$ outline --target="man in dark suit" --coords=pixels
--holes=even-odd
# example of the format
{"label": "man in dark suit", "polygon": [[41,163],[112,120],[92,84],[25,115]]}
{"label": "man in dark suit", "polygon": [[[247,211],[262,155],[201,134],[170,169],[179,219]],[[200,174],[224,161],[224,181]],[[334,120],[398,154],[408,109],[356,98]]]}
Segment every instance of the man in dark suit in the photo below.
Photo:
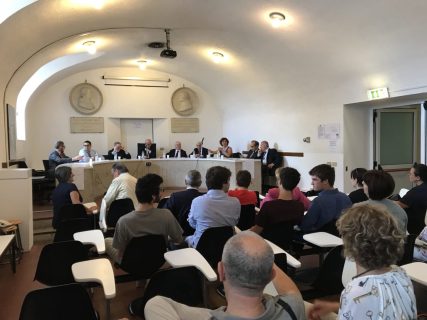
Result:
{"label": "man in dark suit", "polygon": [[172,193],[170,197],[166,203],[163,208],[169,209],[176,218],[184,231],[184,236],[192,235],[195,230],[189,225],[187,220],[191,205],[193,199],[204,194],[198,191],[198,189],[202,183],[201,179],[201,175],[199,171],[195,170],[190,170],[187,174],[185,178],[185,182],[187,189],[183,191]]}
{"label": "man in dark suit", "polygon": [[275,186],[275,170],[282,164],[282,159],[279,155],[276,149],[272,148],[269,148],[269,143],[266,141],[262,141],[260,147],[259,151],[260,158],[262,162],[262,185],[263,193],[267,191],[270,186]]}
{"label": "man in dark suit", "polygon": [[109,150],[108,153],[108,160],[119,159],[120,156],[120,159],[131,159],[131,155],[123,149],[121,142],[117,142],[119,141],[115,142],[114,141],[114,145],[113,149]]}
{"label": "man in dark suit", "polygon": [[250,144],[250,149],[247,153],[247,158],[250,159],[260,159],[261,153],[260,155],[259,148],[259,142],[255,140],[252,140]]}
{"label": "man in dark suit", "polygon": [[209,152],[208,149],[203,147],[203,144],[200,140],[198,143],[197,141],[196,147],[190,155],[190,156],[193,155],[197,158],[207,158]]}
{"label": "man in dark suit", "polygon": [[187,156],[186,151],[181,149],[181,143],[180,141],[176,141],[175,145],[175,149],[171,149],[168,153],[167,155],[171,158],[186,158]]}
{"label": "man in dark suit", "polygon": [[142,152],[140,155],[144,158],[148,159],[149,158],[156,158],[156,148],[155,144],[153,144],[151,139],[146,139],[144,144],[142,144]]}

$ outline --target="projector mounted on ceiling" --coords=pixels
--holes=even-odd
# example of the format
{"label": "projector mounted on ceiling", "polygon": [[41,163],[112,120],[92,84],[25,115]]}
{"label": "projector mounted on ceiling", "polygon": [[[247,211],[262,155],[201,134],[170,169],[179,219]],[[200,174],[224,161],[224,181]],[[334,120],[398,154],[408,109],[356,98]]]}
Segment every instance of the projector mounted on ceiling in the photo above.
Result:
{"label": "projector mounted on ceiling", "polygon": [[171,49],[170,46],[170,29],[165,29],[166,37],[166,49],[162,50],[160,54],[160,56],[164,58],[168,58],[172,59],[177,57],[177,52]]}

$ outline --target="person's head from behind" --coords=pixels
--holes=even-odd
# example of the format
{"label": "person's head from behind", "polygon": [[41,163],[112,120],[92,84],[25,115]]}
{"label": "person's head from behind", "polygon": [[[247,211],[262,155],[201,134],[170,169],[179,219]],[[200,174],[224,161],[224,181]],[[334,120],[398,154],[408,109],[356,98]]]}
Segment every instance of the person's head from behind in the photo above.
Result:
{"label": "person's head from behind", "polygon": [[364,174],[368,171],[364,168],[356,168],[351,171],[350,176],[353,188],[359,188],[363,187],[363,178]]}
{"label": "person's head from behind", "polygon": [[185,179],[185,183],[187,187],[198,188],[201,186],[202,181],[200,172],[196,170],[191,170],[186,174]]}
{"label": "person's head from behind", "polygon": [[300,173],[295,169],[290,167],[281,168],[281,169],[279,173],[279,188],[283,188],[284,190],[291,191],[297,186],[300,180]]}
{"label": "person's head from behind", "polygon": [[123,164],[119,162],[112,164],[112,173],[113,177],[117,177],[121,174],[123,173],[127,173],[128,172],[128,168]]}
{"label": "person's head from behind", "polygon": [[420,164],[414,163],[413,167],[410,169],[409,176],[410,182],[418,184],[420,184],[424,182],[427,182],[427,166],[423,164]]}
{"label": "person's head from behind", "polygon": [[63,183],[72,182],[74,174],[73,176],[72,170],[70,167],[66,166],[60,166],[62,167],[57,167],[55,171],[55,177],[58,181],[59,183]]}
{"label": "person's head from behind", "polygon": [[363,177],[363,185],[364,191],[368,198],[374,200],[381,200],[386,198],[392,194],[395,187],[395,183],[393,177],[388,173],[384,171],[376,170],[368,170]]}
{"label": "person's head from behind", "polygon": [[262,295],[265,287],[272,279],[275,274],[273,270],[274,256],[272,249],[263,238],[251,231],[243,231],[230,238],[225,245],[222,256],[222,260],[218,265],[218,272],[220,280],[224,282],[225,291],[232,290],[241,295],[253,297]]}
{"label": "person's head from behind", "polygon": [[63,141],[57,141],[54,146],[54,147],[59,153],[63,153],[65,149],[65,145]]}
{"label": "person's head from behind", "polygon": [[394,217],[389,214],[385,209],[379,206],[371,205],[356,205],[344,212],[337,222],[337,228],[342,237],[344,245],[344,253],[346,257],[352,258],[361,266],[366,269],[378,269],[386,267],[396,263],[401,257],[403,253],[404,235],[400,230]]}
{"label": "person's head from behind", "polygon": [[135,192],[138,202],[142,204],[146,204],[155,203],[159,202],[161,189],[160,187],[163,182],[163,178],[156,174],[148,174],[138,179],[136,185]]}
{"label": "person's head from behind", "polygon": [[320,191],[329,189],[333,187],[335,180],[335,173],[334,168],[327,164],[321,164],[316,166],[309,171],[309,173],[311,176],[313,188],[316,191]]}
{"label": "person's head from behind", "polygon": [[247,189],[249,186],[251,182],[251,175],[249,171],[245,170],[241,170],[237,172],[236,177],[236,182],[237,186],[243,188]]}
{"label": "person's head from behind", "polygon": [[228,169],[224,167],[220,166],[215,166],[210,168],[209,168],[206,173],[205,179],[208,190],[222,190],[225,192],[227,192],[229,188],[229,183],[231,175],[231,171]]}

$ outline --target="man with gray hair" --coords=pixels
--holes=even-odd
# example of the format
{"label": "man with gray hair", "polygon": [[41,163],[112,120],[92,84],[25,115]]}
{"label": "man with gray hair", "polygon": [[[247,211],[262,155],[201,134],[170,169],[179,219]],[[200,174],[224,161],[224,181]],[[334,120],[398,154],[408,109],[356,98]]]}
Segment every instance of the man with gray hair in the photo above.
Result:
{"label": "man with gray hair", "polygon": [[123,164],[119,162],[113,164],[111,172],[112,172],[113,179],[103,199],[105,200],[105,208],[101,205],[100,218],[100,224],[104,229],[107,227],[105,221],[107,211],[111,204],[114,200],[130,198],[136,208],[138,201],[136,197],[135,190],[137,179],[128,173],[128,168]]}
{"label": "man with gray hair", "polygon": [[[274,255],[272,250],[265,240],[251,231],[244,231],[234,236],[228,240],[223,250],[222,261],[218,263],[218,270],[219,280],[223,282],[228,305],[215,310],[190,307],[176,302],[171,299],[159,296],[152,299],[145,305],[145,319],[149,320],[154,319],[172,320],[187,319],[272,319],[280,320],[291,319],[305,319],[304,303],[298,289],[291,279],[280,269],[274,263]],[[274,297],[263,293],[266,286],[271,280],[278,294]]]}
{"label": "man with gray hair", "polygon": [[201,176],[200,172],[196,170],[191,170],[185,175],[185,180],[186,190],[178,192],[172,193],[163,208],[169,209],[176,218],[184,231],[184,236],[193,235],[195,230],[189,225],[187,220],[191,205],[194,198],[198,197],[203,194],[198,190],[202,183]]}

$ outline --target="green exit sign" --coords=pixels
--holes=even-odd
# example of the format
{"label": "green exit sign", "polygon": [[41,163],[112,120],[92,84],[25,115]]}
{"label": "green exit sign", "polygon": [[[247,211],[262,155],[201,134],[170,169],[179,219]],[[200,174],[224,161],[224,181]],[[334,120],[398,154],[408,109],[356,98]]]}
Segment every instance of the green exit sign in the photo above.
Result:
{"label": "green exit sign", "polygon": [[384,87],[386,88],[381,88],[371,89],[367,91],[368,97],[369,100],[373,100],[378,99],[388,98],[389,96],[388,88]]}

